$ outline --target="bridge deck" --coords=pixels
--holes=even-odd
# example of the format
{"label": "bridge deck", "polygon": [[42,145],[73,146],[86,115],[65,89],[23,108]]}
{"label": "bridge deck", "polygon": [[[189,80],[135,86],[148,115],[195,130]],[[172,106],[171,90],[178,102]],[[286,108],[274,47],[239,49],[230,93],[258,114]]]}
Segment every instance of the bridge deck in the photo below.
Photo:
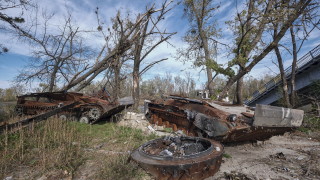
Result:
{"label": "bridge deck", "polygon": [[[297,61],[296,74],[302,73],[304,71],[314,64],[319,63],[320,59],[320,44],[303,56]],[[247,105],[254,105],[256,101],[260,99],[262,97],[267,95],[268,94],[276,88],[282,83],[280,74],[277,75],[277,76],[272,79],[258,90],[254,92],[252,96],[245,101],[246,106]],[[286,78],[287,80],[291,78],[292,66],[291,66],[287,68],[286,67],[285,72]]]}

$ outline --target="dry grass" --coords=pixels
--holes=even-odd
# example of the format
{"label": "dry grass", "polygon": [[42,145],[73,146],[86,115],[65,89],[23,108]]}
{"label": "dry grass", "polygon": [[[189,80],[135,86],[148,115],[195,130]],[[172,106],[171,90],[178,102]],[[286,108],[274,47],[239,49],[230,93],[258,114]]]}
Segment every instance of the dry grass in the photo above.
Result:
{"label": "dry grass", "polygon": [[15,103],[8,103],[0,102],[0,125],[4,122],[8,121],[9,120],[13,119],[14,115],[14,111]]}
{"label": "dry grass", "polygon": [[[0,135],[0,179],[9,176],[20,179],[34,179],[43,176],[51,179],[55,179],[84,177],[83,172],[88,172],[92,174],[87,179],[142,179],[147,176],[145,172],[139,168],[135,163],[128,162],[129,152],[151,139],[157,138],[155,135],[147,135],[140,130],[118,126],[114,123],[106,123],[91,125],[76,122],[62,121],[56,118],[50,118],[50,119],[20,130],[13,134],[7,133]],[[92,167],[88,167],[88,162],[93,163]]]}
{"label": "dry grass", "polygon": [[132,162],[129,162],[129,155],[118,155],[114,156],[111,156],[105,157],[101,164],[101,165],[98,172],[95,176],[95,179],[100,179],[113,180],[117,179],[118,180],[126,180],[130,179],[131,180],[135,179],[137,180],[146,179],[149,177],[146,173],[145,171],[138,167],[138,165]]}
{"label": "dry grass", "polygon": [[80,135],[76,130],[76,126],[71,124],[68,122],[52,118],[44,122],[39,123],[35,125],[33,124],[28,128],[21,129],[13,134],[4,133],[0,138],[0,151],[1,155],[0,162],[0,176],[9,175],[16,171],[20,166],[31,170],[35,168],[40,175],[46,171],[54,169],[66,171],[71,174],[73,174],[77,168],[84,160],[82,144],[85,144],[87,139]]}

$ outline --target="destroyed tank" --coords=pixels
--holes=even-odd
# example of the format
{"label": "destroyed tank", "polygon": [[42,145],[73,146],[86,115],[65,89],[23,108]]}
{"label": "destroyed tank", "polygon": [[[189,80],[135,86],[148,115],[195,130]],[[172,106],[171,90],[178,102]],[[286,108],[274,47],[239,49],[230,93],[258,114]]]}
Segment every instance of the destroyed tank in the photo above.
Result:
{"label": "destroyed tank", "polygon": [[122,111],[127,107],[133,105],[133,99],[130,97],[128,97],[117,100],[112,101],[110,96],[106,95],[97,97],[83,95],[82,93],[68,92],[45,92],[43,93],[33,93],[25,95],[18,96],[17,104],[15,108],[16,114],[20,116],[23,115],[29,115],[33,116],[50,112],[58,108],[65,107],[64,109],[57,114],[59,118],[64,119],[70,119],[86,123],[92,124],[100,120],[111,116]]}
{"label": "destroyed tank", "polygon": [[151,101],[147,100],[145,102],[145,114],[150,123],[172,128],[175,131],[182,130],[186,135],[211,138],[223,142],[232,142],[258,140],[265,140],[275,135],[279,135],[292,130],[301,125],[303,118],[303,110],[289,109],[265,105],[257,105],[255,112],[251,112],[244,107],[242,109],[236,106],[218,103],[214,104],[205,101],[176,96],[167,96],[161,99]]}

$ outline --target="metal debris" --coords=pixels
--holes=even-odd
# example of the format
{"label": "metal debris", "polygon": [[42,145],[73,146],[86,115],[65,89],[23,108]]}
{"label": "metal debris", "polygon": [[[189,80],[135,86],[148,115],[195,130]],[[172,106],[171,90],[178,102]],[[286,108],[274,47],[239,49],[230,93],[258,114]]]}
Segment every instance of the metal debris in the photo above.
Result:
{"label": "metal debris", "polygon": [[56,115],[61,119],[69,119],[82,122],[91,124],[120,112],[133,104],[133,99],[130,97],[123,98],[116,101],[111,101],[109,95],[102,96],[101,94],[97,97],[90,96],[86,96],[80,93],[70,92],[45,92],[43,93],[33,93],[21,96],[18,96],[17,104],[15,108],[15,113],[20,116],[27,115],[32,117],[23,120],[13,124],[1,126],[0,131],[1,131],[9,127],[9,129],[18,126],[27,124],[33,121],[37,122],[46,119],[51,116]]}
{"label": "metal debris", "polygon": [[[303,118],[303,111],[260,105],[256,107],[257,115],[251,113],[238,111],[239,107],[233,114],[232,110],[238,108],[234,106],[227,107],[224,103],[224,110],[219,109],[210,104],[205,101],[196,100],[177,96],[167,96],[167,97],[159,100],[145,101],[145,112],[146,116],[151,123],[171,128],[175,131],[180,130],[191,136],[195,136],[211,138],[223,142],[231,142],[257,140],[264,140],[274,135],[279,135],[292,130],[301,125]],[[264,120],[272,117],[276,117],[271,121],[263,123]]]}
{"label": "metal debris", "polygon": [[195,137],[188,137],[182,136],[168,137],[169,136],[153,140],[146,143],[141,146],[131,154],[132,159],[138,163],[141,167],[152,174],[156,179],[167,180],[182,180],[197,179],[201,180],[214,175],[219,169],[222,161],[223,147],[221,144],[215,141],[203,138]]}

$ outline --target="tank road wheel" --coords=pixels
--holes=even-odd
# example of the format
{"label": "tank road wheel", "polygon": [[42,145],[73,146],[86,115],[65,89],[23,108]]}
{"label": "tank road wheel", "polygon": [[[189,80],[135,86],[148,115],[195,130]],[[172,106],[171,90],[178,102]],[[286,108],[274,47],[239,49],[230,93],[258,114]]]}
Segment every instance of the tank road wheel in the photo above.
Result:
{"label": "tank road wheel", "polygon": [[98,120],[101,116],[101,112],[100,108],[96,107],[92,108],[91,108],[88,113],[89,118],[95,121],[96,120]]}
{"label": "tank road wheel", "polygon": [[59,117],[59,119],[64,121],[67,120],[67,116],[65,114],[61,114]]}
{"label": "tank road wheel", "polygon": [[15,114],[18,116],[22,116],[23,114],[23,107],[21,106],[16,106],[15,109]]}
{"label": "tank road wheel", "polygon": [[78,118],[76,116],[72,116],[68,119],[70,119],[70,121],[78,121]]}
{"label": "tank road wheel", "polygon": [[88,116],[81,116],[79,120],[80,123],[84,123],[89,124],[90,122],[90,120]]}

